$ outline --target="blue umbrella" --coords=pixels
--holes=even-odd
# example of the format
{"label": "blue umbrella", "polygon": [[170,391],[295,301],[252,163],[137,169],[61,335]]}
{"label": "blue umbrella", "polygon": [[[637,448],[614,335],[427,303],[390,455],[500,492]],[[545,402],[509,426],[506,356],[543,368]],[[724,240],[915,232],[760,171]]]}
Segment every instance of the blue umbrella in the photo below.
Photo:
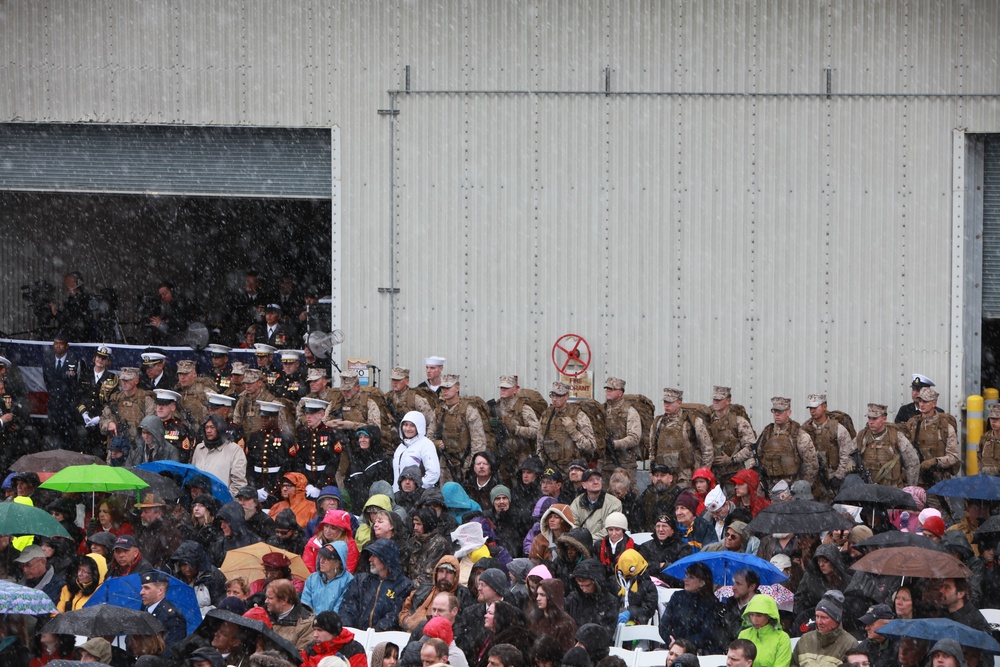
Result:
{"label": "blue umbrella", "polygon": [[708,566],[712,573],[715,585],[729,585],[733,584],[732,575],[737,571],[744,568],[752,569],[759,575],[761,584],[775,584],[789,579],[784,573],[769,562],[750,554],[740,552],[724,551],[710,552],[702,551],[676,561],[665,569],[663,573],[678,579],[683,579],[687,567],[694,563],[701,562]]}
{"label": "blue umbrella", "polygon": [[[89,607],[103,603],[119,607],[138,610],[142,608],[140,593],[141,588],[140,573],[125,576],[109,578],[95,591],[83,607]],[[167,574],[169,581],[166,596],[184,616],[186,620],[188,634],[192,633],[203,620],[195,592],[191,586]]]}
{"label": "blue umbrella", "polygon": [[231,502],[233,498],[227,485],[215,476],[192,465],[166,460],[141,463],[134,467],[156,473],[168,472],[180,475],[184,484],[192,477],[196,475],[203,475],[211,481],[211,495],[222,503]]}
{"label": "blue umbrella", "polygon": [[963,477],[957,477],[942,481],[934,485],[927,490],[927,494],[934,494],[942,496],[991,501],[1000,499],[1000,477],[986,474],[979,474]]}
{"label": "blue umbrella", "polygon": [[927,618],[925,619],[899,619],[891,621],[878,630],[878,634],[888,637],[907,637],[935,641],[946,638],[956,639],[962,646],[979,649],[995,654],[1000,654],[1000,644],[989,634],[949,619],[941,618]]}

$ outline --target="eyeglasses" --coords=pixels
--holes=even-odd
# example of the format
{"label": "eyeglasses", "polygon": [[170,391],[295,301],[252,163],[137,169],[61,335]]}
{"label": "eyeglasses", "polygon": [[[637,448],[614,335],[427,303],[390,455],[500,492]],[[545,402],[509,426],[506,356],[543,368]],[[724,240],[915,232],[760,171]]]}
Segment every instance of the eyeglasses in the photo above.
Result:
{"label": "eyeglasses", "polygon": [[739,536],[735,534],[730,533],[726,533],[725,539],[730,540],[734,540],[739,538]]}

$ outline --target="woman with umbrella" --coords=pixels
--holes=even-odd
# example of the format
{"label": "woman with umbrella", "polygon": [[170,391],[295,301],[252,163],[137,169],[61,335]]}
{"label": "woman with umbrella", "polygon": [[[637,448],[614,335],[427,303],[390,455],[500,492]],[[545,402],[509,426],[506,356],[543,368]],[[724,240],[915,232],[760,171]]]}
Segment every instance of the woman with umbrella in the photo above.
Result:
{"label": "woman with umbrella", "polygon": [[88,525],[88,537],[98,532],[107,532],[117,537],[126,534],[134,534],[134,529],[131,523],[127,520],[120,503],[114,496],[110,496],[98,505],[97,517],[91,519]]}
{"label": "woman with umbrella", "polygon": [[708,566],[701,562],[691,563],[686,570],[683,585],[683,590],[675,592],[668,601],[660,620],[659,629],[663,642],[669,645],[676,639],[687,639],[694,642],[700,655],[711,655],[719,652],[716,642],[718,610],[719,604],[713,593],[713,577]]}

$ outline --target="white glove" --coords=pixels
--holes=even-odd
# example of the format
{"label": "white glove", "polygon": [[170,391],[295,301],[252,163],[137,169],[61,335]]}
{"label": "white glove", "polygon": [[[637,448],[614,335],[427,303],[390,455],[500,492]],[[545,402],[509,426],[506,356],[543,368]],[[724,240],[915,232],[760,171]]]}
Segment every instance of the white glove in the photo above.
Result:
{"label": "white glove", "polygon": [[86,428],[92,428],[99,425],[100,421],[100,417],[93,417],[86,421]]}
{"label": "white glove", "polygon": [[320,489],[310,484],[307,484],[306,489],[306,497],[311,499],[315,499],[319,497],[320,493]]}
{"label": "white glove", "polygon": [[85,426],[89,426],[90,422],[90,416],[88,411],[85,411],[82,415],[82,416]]}
{"label": "white glove", "polygon": [[257,490],[257,495],[259,502],[264,502],[268,499],[269,495],[265,489],[262,488]]}

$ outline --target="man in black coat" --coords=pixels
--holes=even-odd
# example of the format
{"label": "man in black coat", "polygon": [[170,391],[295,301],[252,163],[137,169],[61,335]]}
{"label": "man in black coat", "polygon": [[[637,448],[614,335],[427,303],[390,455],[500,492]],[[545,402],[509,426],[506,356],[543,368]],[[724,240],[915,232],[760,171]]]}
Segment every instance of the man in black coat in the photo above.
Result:
{"label": "man in black coat", "polygon": [[86,371],[86,364],[69,350],[70,338],[66,332],[60,332],[54,337],[51,356],[47,357],[43,365],[43,377],[48,394],[48,430],[51,448],[78,450],[78,430],[84,429],[77,412],[80,387],[80,378]]}

